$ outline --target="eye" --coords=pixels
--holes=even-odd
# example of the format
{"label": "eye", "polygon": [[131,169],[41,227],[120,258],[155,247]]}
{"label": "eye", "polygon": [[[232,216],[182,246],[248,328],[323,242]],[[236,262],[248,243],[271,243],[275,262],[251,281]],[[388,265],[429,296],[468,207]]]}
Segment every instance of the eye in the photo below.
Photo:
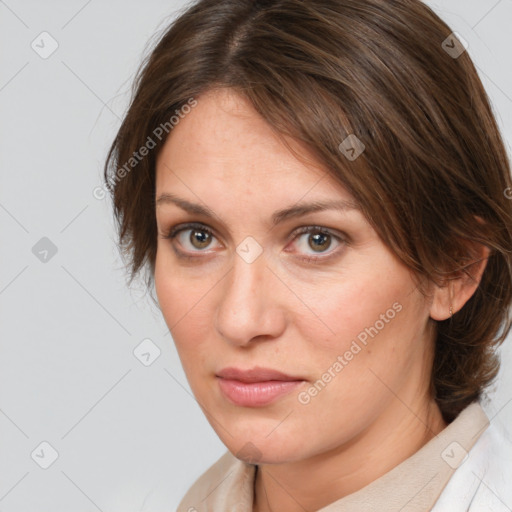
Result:
{"label": "eye", "polygon": [[[347,242],[348,238],[340,233],[336,234],[329,229],[318,226],[308,226],[297,229],[293,234],[294,245],[299,247],[298,252],[303,255],[298,257],[309,263],[313,263],[316,261],[325,260],[332,257],[340,251],[338,250],[329,251],[328,256],[322,256],[333,244],[337,244],[340,250]],[[198,223],[189,223],[172,227],[167,235],[163,235],[162,238],[172,240],[177,239],[179,245],[185,249],[184,251],[174,248],[179,257],[191,259],[198,257],[187,253],[195,253],[199,254],[212,245],[212,240],[216,239],[212,231],[205,225]],[[287,249],[286,252],[295,252]]]}
{"label": "eye", "polygon": [[295,243],[299,248],[299,253],[307,255],[301,259],[309,262],[317,260],[330,258],[333,254],[337,254],[340,250],[329,251],[329,256],[321,256],[334,244],[341,248],[347,240],[340,234],[336,234],[325,228],[318,226],[306,226],[295,232],[297,236],[293,239],[299,241]]}
{"label": "eye", "polygon": [[[206,252],[202,249],[208,248],[215,237],[210,229],[201,224],[193,223],[173,227],[168,234],[163,236],[163,238],[172,240],[177,239],[180,245],[190,252]],[[195,257],[193,256],[188,256],[181,251],[176,251],[184,257]]]}

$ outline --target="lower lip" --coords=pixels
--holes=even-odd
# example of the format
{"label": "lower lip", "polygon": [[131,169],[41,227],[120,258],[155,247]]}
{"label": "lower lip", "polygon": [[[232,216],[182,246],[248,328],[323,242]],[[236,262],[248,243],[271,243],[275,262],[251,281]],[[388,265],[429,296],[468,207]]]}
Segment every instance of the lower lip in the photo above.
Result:
{"label": "lower lip", "polygon": [[233,403],[238,406],[253,407],[263,406],[271,403],[284,395],[288,394],[302,384],[305,381],[269,381],[249,383],[228,379],[218,378],[220,388],[224,395]]}

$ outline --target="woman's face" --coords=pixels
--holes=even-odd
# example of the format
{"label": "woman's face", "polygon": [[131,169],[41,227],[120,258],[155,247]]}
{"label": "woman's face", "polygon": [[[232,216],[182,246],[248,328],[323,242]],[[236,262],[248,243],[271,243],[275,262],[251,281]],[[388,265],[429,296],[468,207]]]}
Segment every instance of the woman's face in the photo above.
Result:
{"label": "woman's face", "polygon": [[[193,392],[213,428],[230,451],[244,458],[264,463],[296,461],[322,454],[355,440],[380,422],[381,427],[398,414],[413,417],[414,405],[424,402],[430,377],[433,332],[429,329],[429,302],[419,293],[411,274],[383,244],[347,192],[295,142],[292,147],[310,159],[310,165],[298,160],[245,100],[231,91],[216,91],[201,96],[193,109],[174,127],[158,158],[156,187],[158,239],[155,273],[156,294]],[[277,376],[265,372],[219,377],[224,368],[251,370],[260,367],[288,374],[288,380],[276,382]],[[321,209],[300,215],[300,205],[336,202],[345,207]],[[176,227],[181,229],[173,239],[165,238]],[[340,153],[344,166],[351,163]],[[276,213],[292,208],[289,215]],[[185,208],[185,202],[198,208]]]}

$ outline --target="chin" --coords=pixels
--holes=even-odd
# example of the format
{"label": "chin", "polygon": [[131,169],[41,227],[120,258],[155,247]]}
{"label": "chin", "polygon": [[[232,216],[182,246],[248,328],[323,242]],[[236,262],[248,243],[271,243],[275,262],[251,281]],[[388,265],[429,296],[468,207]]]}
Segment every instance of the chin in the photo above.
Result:
{"label": "chin", "polygon": [[275,431],[266,438],[267,434],[261,434],[262,431],[267,433],[267,430],[259,430],[260,434],[252,436],[246,433],[242,435],[235,435],[231,437],[221,439],[231,453],[237,458],[245,462],[253,464],[278,464],[302,459],[304,455],[301,450],[304,446],[305,440],[284,431],[279,436]]}
{"label": "chin", "polygon": [[280,464],[294,461],[297,454],[295,450],[294,456],[287,454],[287,450],[285,450],[281,453],[276,453],[274,449],[261,447],[256,447],[253,443],[249,442],[237,450],[230,450],[233,455],[240,460],[247,463],[259,465],[274,464]]}

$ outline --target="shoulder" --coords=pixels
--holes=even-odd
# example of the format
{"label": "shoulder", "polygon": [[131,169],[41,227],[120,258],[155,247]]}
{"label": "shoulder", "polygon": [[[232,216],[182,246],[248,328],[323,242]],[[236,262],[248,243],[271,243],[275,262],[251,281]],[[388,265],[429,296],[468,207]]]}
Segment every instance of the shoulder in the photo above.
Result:
{"label": "shoulder", "polygon": [[246,503],[252,503],[253,481],[255,466],[243,462],[236,458],[228,451],[204,472],[189,489],[178,506],[177,512],[203,512],[221,510],[241,510]]}
{"label": "shoulder", "polygon": [[459,511],[470,512],[490,511],[495,512],[509,512],[512,508],[512,440],[510,435],[498,421],[491,421],[490,425],[482,434],[459,467],[455,471],[431,512]]}
{"label": "shoulder", "polygon": [[482,468],[475,468],[473,473],[478,480],[479,486],[472,503],[471,511],[483,510],[483,506],[488,503],[489,509],[495,511],[512,511],[512,440],[507,432],[499,422],[491,424],[483,436],[481,448],[482,453]]}
{"label": "shoulder", "polygon": [[237,459],[228,451],[203,472],[200,477],[196,480],[179,503],[178,508],[174,509],[177,500],[176,491],[169,479],[165,479],[152,487],[145,497],[142,504],[135,508],[139,512],[158,512],[176,510],[180,512],[201,512],[223,510],[222,504],[225,499],[224,494],[236,487],[236,482],[240,480],[240,476],[250,472],[250,467],[246,468],[243,462]]}

